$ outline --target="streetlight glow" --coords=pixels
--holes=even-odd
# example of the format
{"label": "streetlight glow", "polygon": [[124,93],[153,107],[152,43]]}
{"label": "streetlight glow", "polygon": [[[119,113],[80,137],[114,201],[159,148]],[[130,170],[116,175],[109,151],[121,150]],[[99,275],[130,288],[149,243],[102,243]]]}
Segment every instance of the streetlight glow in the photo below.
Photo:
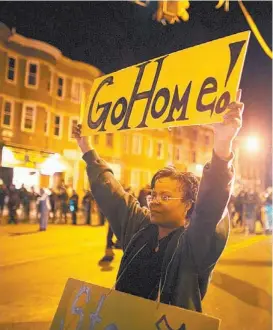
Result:
{"label": "streetlight glow", "polygon": [[258,151],[259,147],[259,142],[257,137],[253,136],[249,136],[247,139],[247,143],[246,144],[247,150],[253,152],[254,150],[254,152]]}

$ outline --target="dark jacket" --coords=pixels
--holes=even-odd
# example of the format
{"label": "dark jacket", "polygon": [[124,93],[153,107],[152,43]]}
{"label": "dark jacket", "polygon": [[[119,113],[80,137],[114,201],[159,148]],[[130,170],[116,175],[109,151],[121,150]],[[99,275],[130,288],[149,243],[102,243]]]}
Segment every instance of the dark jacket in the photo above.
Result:
{"label": "dark jacket", "polygon": [[[181,227],[176,230],[169,243],[165,252],[161,273],[160,298],[161,302],[192,310],[202,312],[201,301],[205,295],[212,271],[226,244],[229,232],[229,215],[223,216],[230,197],[230,191],[233,181],[233,170],[228,161],[221,160],[213,153],[212,161],[205,166],[200,186],[196,205],[187,228]],[[107,163],[100,159],[96,152],[92,150],[84,154],[83,158],[87,164],[87,172],[94,197],[102,211],[108,219],[115,234],[121,242],[124,252],[117,279],[116,289],[119,290],[119,282],[125,280],[122,275],[128,263],[141,249],[145,240],[149,240],[153,231],[158,230],[156,226],[150,223],[150,211],[146,208],[141,208],[136,198],[126,193],[120,184],[114,177],[112,172]]]}
{"label": "dark jacket", "polygon": [[9,197],[8,204],[8,208],[18,208],[20,205],[20,199],[18,190],[14,189],[15,190],[9,190]]}
{"label": "dark jacket", "polygon": [[0,187],[0,204],[4,204],[5,198],[7,195],[8,194],[6,189],[2,187]]}

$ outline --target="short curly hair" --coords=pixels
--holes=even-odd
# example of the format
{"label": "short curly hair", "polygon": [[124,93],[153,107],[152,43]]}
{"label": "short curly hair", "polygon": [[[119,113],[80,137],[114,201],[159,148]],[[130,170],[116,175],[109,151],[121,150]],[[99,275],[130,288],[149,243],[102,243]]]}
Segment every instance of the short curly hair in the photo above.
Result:
{"label": "short curly hair", "polygon": [[188,211],[186,216],[188,219],[191,215],[193,211],[197,198],[197,196],[199,188],[199,179],[193,173],[189,172],[185,172],[179,171],[176,167],[172,166],[168,166],[156,172],[152,179],[151,184],[151,189],[154,189],[156,181],[160,179],[161,178],[168,177],[170,178],[178,181],[180,185],[181,191],[183,191],[183,200],[186,201],[190,201],[192,204],[191,208]]}

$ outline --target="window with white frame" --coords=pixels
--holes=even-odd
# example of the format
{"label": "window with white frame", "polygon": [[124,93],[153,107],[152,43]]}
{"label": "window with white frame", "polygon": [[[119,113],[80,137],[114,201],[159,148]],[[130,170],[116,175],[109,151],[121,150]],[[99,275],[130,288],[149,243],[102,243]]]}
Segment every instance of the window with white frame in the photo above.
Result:
{"label": "window with white frame", "polygon": [[192,155],[191,159],[192,157],[192,162],[195,163],[196,163],[196,151],[192,151],[191,155]]}
{"label": "window with white frame", "polygon": [[27,62],[26,82],[26,86],[29,87],[37,87],[38,85],[38,72],[39,68],[38,63],[29,61],[30,62]]}
{"label": "window with white frame", "polygon": [[152,172],[148,170],[145,171],[145,169],[142,173],[143,177],[143,182],[141,182],[145,185],[149,184],[150,185],[152,178]]}
{"label": "window with white frame", "polygon": [[94,140],[94,144],[98,145],[99,143],[99,136],[100,135],[96,134],[93,136],[94,138],[93,142]]}
{"label": "window with white frame", "polygon": [[76,128],[79,122],[79,118],[77,117],[72,117],[71,119],[70,117],[69,130],[69,140],[74,140],[75,142],[74,138],[74,136],[73,132],[74,128]]}
{"label": "window with white frame", "polygon": [[113,134],[111,133],[107,133],[106,136],[106,146],[111,147],[112,149],[113,145]]}
{"label": "window with white frame", "polygon": [[198,131],[195,129],[193,129],[192,136],[193,141],[197,141],[198,139]]}
{"label": "window with white frame", "polygon": [[61,98],[64,98],[64,85],[65,83],[64,78],[59,76],[58,78],[57,85],[57,96]]}
{"label": "window with white frame", "polygon": [[182,161],[182,150],[180,146],[175,146],[175,161],[180,162]]}
{"label": "window with white frame", "polygon": [[147,142],[147,155],[150,159],[153,155],[153,142],[152,138],[149,138]]}
{"label": "window with white frame", "polygon": [[47,89],[50,94],[51,88],[51,77],[48,81],[47,88]]}
{"label": "window with white frame", "polygon": [[133,140],[132,143],[133,141],[132,150],[133,154],[138,155],[142,154],[141,153],[142,136],[138,134],[134,134],[133,136]]}
{"label": "window with white frame", "polygon": [[210,136],[209,135],[205,135],[204,137],[205,141],[205,145],[208,146],[210,145]]}
{"label": "window with white frame", "polygon": [[54,128],[53,133],[55,137],[60,137],[61,135],[61,130],[62,120],[61,116],[57,115],[55,115],[54,118]]}
{"label": "window with white frame", "polygon": [[128,134],[124,133],[123,139],[123,143],[124,143],[123,149],[125,153],[125,154],[129,154],[130,152],[130,138]]}
{"label": "window with white frame", "polygon": [[48,92],[51,93],[53,88],[53,80],[54,76],[52,71],[50,69],[49,72],[49,78],[48,82],[47,87]]}
{"label": "window with white frame", "polygon": [[157,159],[163,159],[164,157],[163,143],[162,141],[158,141],[156,145],[156,155]]}
{"label": "window with white frame", "polygon": [[16,58],[12,56],[8,56],[7,71],[7,75],[6,77],[9,82],[15,82],[16,80]]}
{"label": "window with white frame", "polygon": [[14,106],[13,102],[5,100],[3,104],[3,109],[1,119],[1,123],[3,127],[11,128],[12,127],[13,119]]}
{"label": "window with white frame", "polygon": [[47,109],[45,112],[45,118],[44,127],[44,131],[45,135],[49,135],[50,127],[50,113]]}
{"label": "window with white frame", "polygon": [[81,82],[77,81],[72,81],[72,86],[71,97],[73,102],[80,103],[81,95]]}
{"label": "window with white frame", "polygon": [[132,169],[131,172],[131,180],[130,184],[133,189],[134,190],[139,188],[140,186],[141,175],[141,171],[138,169]]}
{"label": "window with white frame", "polygon": [[170,144],[168,146],[168,161],[171,162],[173,161],[173,146],[174,145]]}
{"label": "window with white frame", "polygon": [[35,106],[31,105],[24,105],[23,112],[23,118],[21,124],[21,130],[23,131],[30,132],[34,132],[35,126],[36,110]]}

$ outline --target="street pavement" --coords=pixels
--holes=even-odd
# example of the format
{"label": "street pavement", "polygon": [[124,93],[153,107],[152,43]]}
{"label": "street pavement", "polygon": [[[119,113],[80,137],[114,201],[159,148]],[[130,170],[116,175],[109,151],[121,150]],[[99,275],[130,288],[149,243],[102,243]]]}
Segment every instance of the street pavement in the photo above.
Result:
{"label": "street pavement", "polygon": [[[122,254],[121,250],[115,250],[115,260],[108,266],[103,268],[98,265],[98,261],[104,254],[107,226],[101,227],[62,225],[49,225],[47,232],[39,232],[37,224],[0,225],[0,330],[15,329],[36,329],[41,330],[48,329],[55,313],[66,282],[68,278],[74,278],[109,288],[113,286]],[[246,236],[237,232],[233,232],[224,253],[215,269],[208,292],[203,302],[204,313],[222,319],[220,330],[272,330],[272,237],[262,235]]]}

